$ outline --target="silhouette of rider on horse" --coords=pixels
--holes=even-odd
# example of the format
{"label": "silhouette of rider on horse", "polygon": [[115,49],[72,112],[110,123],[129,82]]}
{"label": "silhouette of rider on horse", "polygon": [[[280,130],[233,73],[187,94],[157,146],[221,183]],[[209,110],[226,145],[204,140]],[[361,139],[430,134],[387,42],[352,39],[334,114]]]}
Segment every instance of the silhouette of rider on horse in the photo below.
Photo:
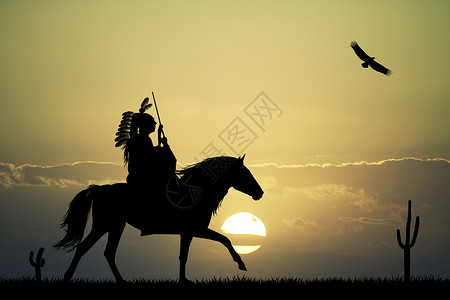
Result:
{"label": "silhouette of rider on horse", "polygon": [[[145,98],[137,114],[129,111],[122,114],[122,119],[116,134],[116,147],[121,147],[124,151],[124,160],[129,172],[126,183],[119,183],[103,185],[92,185],[77,194],[70,203],[69,208],[61,225],[66,233],[62,240],[55,244],[56,248],[76,248],[75,254],[70,265],[64,275],[64,280],[68,281],[72,278],[80,260],[103,235],[109,233],[104,254],[117,282],[124,282],[115,262],[117,248],[124,229],[127,223],[141,231],[141,235],[162,234],[180,234],[180,255],[179,282],[187,282],[185,271],[189,248],[193,237],[207,239],[219,242],[225,246],[240,270],[246,270],[246,266],[227,237],[209,228],[210,221],[230,188],[234,189],[250,196],[255,200],[259,200],[264,193],[254,177],[244,165],[244,157],[236,158],[224,156],[210,158],[183,169],[175,174],[176,160],[168,144],[158,115],[158,145],[154,146],[149,135],[156,130],[155,118],[144,112],[153,105]],[[88,217],[92,210],[92,228],[90,233],[83,239]],[[212,166],[221,166],[220,170],[211,174],[203,172]],[[169,182],[175,182],[175,190],[169,189]],[[182,185],[176,179],[178,175]]]}
{"label": "silhouette of rider on horse", "polygon": [[153,116],[144,112],[153,105],[149,102],[149,98],[145,98],[142,103],[138,114],[128,111],[122,114],[122,120],[116,135],[116,147],[122,147],[124,154],[124,162],[128,167],[128,171],[127,182],[133,192],[136,192],[140,195],[146,195],[150,191],[153,193],[162,193],[169,179],[175,174],[176,164],[176,159],[168,143],[163,131],[163,126],[159,119],[158,134],[158,143],[155,147],[149,135],[155,131],[157,124]]}

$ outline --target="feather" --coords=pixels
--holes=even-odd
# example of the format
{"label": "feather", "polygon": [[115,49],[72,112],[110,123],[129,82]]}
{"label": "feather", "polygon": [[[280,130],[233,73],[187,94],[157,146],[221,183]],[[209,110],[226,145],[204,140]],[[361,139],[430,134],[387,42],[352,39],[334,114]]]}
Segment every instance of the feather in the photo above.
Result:
{"label": "feather", "polygon": [[121,122],[131,122],[132,118],[132,116],[124,116],[126,117],[122,117]]}
{"label": "feather", "polygon": [[120,121],[119,128],[122,127],[131,127],[131,121],[122,121],[121,123]]}
{"label": "feather", "polygon": [[127,137],[128,139],[129,135],[129,132],[122,131],[118,131],[115,135],[118,137]]}
{"label": "feather", "polygon": [[149,105],[149,99],[150,98],[146,97],[141,104],[141,106],[139,110],[140,113],[144,113],[146,109],[147,109],[151,106],[151,102]]}
{"label": "feather", "polygon": [[130,130],[128,129],[119,129],[116,133],[115,135],[117,136],[122,135],[129,135]]}
{"label": "feather", "polygon": [[129,129],[131,126],[131,124],[129,123],[121,123],[118,128],[119,129]]}
{"label": "feather", "polygon": [[149,102],[149,98],[147,97],[146,97],[141,104],[141,108],[145,107]]}
{"label": "feather", "polygon": [[117,136],[114,141],[117,142],[121,142],[119,141],[123,142],[127,142],[127,141],[129,138],[129,136]]}
{"label": "feather", "polygon": [[129,139],[129,135],[120,135],[116,137],[114,141],[117,142],[121,140],[125,140],[125,141]]}
{"label": "feather", "polygon": [[117,130],[117,132],[129,132],[131,127],[132,126],[120,125],[119,126]]}
{"label": "feather", "polygon": [[115,147],[119,147],[125,144],[126,144],[126,142],[120,141],[118,141],[115,145]]}
{"label": "feather", "polygon": [[129,135],[129,131],[121,130],[122,131],[117,131],[115,135],[118,136],[125,136]]}
{"label": "feather", "polygon": [[145,111],[151,107],[152,105],[152,103],[147,104],[144,108],[144,112]]}
{"label": "feather", "polygon": [[116,142],[119,141],[125,141],[129,139],[129,136],[125,136],[121,135],[123,136],[117,136],[114,141]]}
{"label": "feather", "polygon": [[130,137],[130,132],[131,124],[134,113],[131,111],[127,111],[122,114],[122,118],[117,131],[115,135],[116,135],[115,142],[115,147],[125,146]]}

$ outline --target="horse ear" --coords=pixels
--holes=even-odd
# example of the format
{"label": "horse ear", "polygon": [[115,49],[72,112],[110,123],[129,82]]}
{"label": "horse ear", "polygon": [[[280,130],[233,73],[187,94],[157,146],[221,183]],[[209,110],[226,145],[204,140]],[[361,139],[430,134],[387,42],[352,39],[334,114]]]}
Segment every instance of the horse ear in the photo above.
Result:
{"label": "horse ear", "polygon": [[244,156],[238,158],[241,163],[243,163],[244,159],[246,154],[242,155]]}

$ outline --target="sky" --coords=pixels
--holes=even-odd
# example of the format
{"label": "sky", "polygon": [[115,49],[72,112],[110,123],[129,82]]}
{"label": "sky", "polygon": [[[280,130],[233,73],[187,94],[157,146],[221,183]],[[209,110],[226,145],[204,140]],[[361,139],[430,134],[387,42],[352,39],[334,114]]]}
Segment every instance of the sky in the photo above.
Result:
{"label": "sky", "polygon": [[[74,255],[50,248],[64,233],[58,226],[73,196],[91,183],[104,184],[124,181],[127,175],[121,150],[114,147],[115,132],[124,111],[138,111],[140,103],[154,91],[165,133],[178,161],[178,167],[216,155],[245,156],[245,162],[266,193],[258,202],[243,194],[231,189],[209,227],[218,231],[227,218],[237,212],[252,212],[266,225],[267,236],[256,241],[262,245],[257,251],[243,256],[249,272],[239,271],[224,247],[211,241],[193,240],[186,275],[194,279],[242,275],[260,278],[289,277],[312,278],[317,277],[402,276],[403,253],[395,241],[398,227],[404,239],[407,203],[411,199],[413,219],[420,215],[419,235],[412,252],[411,274],[450,277],[449,181],[450,177],[450,90],[448,70],[450,66],[449,3],[444,1],[29,1],[0,1],[0,278],[14,278],[33,275],[33,268],[27,263],[29,251],[45,247],[43,277],[61,277]],[[127,226],[118,251],[117,263],[125,278],[176,278],[178,273],[178,236],[139,236],[139,231]],[[106,239],[102,239],[83,259],[75,275],[82,278],[113,278],[102,253]],[[394,72],[388,77],[364,67],[349,45],[355,39],[368,54]],[[244,241],[246,237],[227,235],[232,240]],[[148,112],[157,117],[153,106]]]}

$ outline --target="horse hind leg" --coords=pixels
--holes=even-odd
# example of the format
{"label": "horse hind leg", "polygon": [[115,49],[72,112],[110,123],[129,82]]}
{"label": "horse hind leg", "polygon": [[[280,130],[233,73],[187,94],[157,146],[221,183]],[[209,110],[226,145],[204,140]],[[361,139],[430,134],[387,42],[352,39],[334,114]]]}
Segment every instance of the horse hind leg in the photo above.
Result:
{"label": "horse hind leg", "polygon": [[109,231],[107,243],[104,253],[106,259],[117,282],[121,283],[125,282],[120,273],[115,262],[115,259],[119,242],[123,232],[126,222],[118,224],[111,229]]}
{"label": "horse hind leg", "polygon": [[75,254],[69,267],[65,273],[64,276],[64,281],[70,281],[81,259],[90,249],[106,232],[107,231],[103,231],[95,230],[93,229],[80,244],[77,245],[76,249]]}

